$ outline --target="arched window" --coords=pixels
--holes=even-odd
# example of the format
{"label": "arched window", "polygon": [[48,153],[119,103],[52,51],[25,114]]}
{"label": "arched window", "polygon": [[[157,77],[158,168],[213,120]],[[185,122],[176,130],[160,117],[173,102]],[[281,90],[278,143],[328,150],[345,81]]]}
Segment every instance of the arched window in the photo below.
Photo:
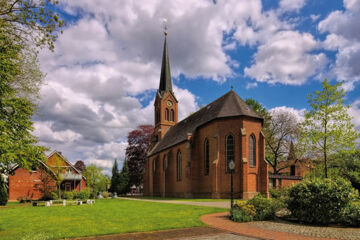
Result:
{"label": "arched window", "polygon": [[179,150],[177,154],[177,162],[176,166],[178,167],[176,167],[177,171],[177,181],[181,181],[182,177],[182,160],[181,151]]}
{"label": "arched window", "polygon": [[205,139],[204,148],[204,161],[205,159],[204,164],[205,164],[204,167],[204,173],[205,175],[209,175],[210,165],[210,155],[209,144],[209,140]]}
{"label": "arched window", "polygon": [[226,138],[226,173],[230,173],[229,164],[232,161],[234,161],[234,138],[232,134],[229,134]]}
{"label": "arched window", "polygon": [[256,143],[255,136],[252,134],[251,133],[249,140],[249,161],[250,167],[252,167],[256,166]]}
{"label": "arched window", "polygon": [[167,168],[167,156],[165,155],[163,159],[163,171],[165,172]]}
{"label": "arched window", "polygon": [[165,120],[168,121],[169,121],[169,111],[166,107],[165,114]]}
{"label": "arched window", "polygon": [[175,114],[173,109],[171,109],[170,114],[170,121],[174,121],[175,119]]}

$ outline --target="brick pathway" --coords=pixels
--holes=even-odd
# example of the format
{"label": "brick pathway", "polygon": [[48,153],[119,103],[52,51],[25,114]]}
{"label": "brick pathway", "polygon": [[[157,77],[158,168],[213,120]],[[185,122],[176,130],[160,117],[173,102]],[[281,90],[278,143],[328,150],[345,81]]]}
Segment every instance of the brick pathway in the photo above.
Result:
{"label": "brick pathway", "polygon": [[213,214],[205,215],[201,217],[201,221],[215,228],[220,229],[245,236],[259,238],[257,239],[276,240],[314,240],[337,240],[330,238],[325,238],[309,237],[301,235],[289,233],[275,231],[258,228],[246,223],[237,223],[229,220],[228,218],[229,212],[223,213],[217,213]]}

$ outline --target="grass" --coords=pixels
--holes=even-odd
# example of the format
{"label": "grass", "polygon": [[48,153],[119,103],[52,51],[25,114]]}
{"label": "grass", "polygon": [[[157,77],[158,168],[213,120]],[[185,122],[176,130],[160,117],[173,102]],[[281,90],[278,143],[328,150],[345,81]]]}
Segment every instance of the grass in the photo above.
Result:
{"label": "grass", "polygon": [[227,209],[160,203],[113,199],[105,199],[103,200],[97,200],[94,205],[39,207],[6,208],[0,209],[0,239],[4,240],[15,239],[31,240],[32,239],[53,239],[88,236],[102,235],[131,232],[139,232],[180,228],[194,227],[205,225],[198,219],[202,215],[217,212],[223,212]]}
{"label": "grass", "polygon": [[142,196],[127,196],[127,197],[140,199],[155,200],[160,200],[172,201],[170,200],[179,201],[184,201],[201,202],[219,202],[230,201],[230,199],[208,199],[188,198],[164,198],[160,197]]}

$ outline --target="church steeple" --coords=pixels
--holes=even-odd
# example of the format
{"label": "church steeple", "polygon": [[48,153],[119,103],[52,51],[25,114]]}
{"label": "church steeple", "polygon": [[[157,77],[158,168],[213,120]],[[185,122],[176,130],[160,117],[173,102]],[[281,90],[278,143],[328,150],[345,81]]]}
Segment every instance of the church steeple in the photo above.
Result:
{"label": "church steeple", "polygon": [[174,94],[172,89],[172,85],[170,69],[170,65],[168,53],[167,40],[167,36],[166,27],[164,32],[165,36],[163,52],[159,88],[155,98],[154,107],[154,120],[155,126],[153,136],[153,143],[160,141],[168,129],[176,124],[178,120],[178,102]]}
{"label": "church steeple", "polygon": [[160,79],[159,90],[160,95],[163,95],[165,92],[170,91],[172,92],[172,85],[170,69],[170,65],[168,53],[167,43],[167,39],[166,38],[167,34],[165,31],[165,38],[163,52],[162,62]]}

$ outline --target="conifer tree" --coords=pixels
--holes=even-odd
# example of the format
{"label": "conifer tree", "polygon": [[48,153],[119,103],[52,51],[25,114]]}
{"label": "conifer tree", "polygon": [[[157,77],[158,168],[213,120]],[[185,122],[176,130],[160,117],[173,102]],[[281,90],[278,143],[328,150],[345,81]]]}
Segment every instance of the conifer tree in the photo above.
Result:
{"label": "conifer tree", "polygon": [[129,192],[130,190],[130,178],[128,164],[126,160],[125,159],[124,164],[122,170],[120,174],[120,192],[123,194],[125,194]]}
{"label": "conifer tree", "polygon": [[120,192],[120,174],[118,168],[117,159],[114,160],[114,166],[113,164],[112,171],[111,184],[109,190],[111,192],[121,193]]}

